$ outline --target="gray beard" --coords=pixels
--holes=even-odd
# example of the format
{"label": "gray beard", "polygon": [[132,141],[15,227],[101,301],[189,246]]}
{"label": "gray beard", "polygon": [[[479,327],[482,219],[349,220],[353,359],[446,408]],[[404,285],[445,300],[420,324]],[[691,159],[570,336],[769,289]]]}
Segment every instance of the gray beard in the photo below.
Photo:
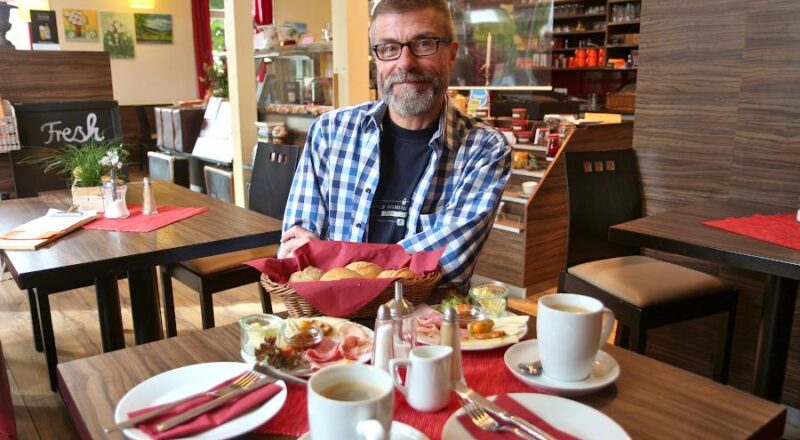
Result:
{"label": "gray beard", "polygon": [[[446,84],[441,78],[430,72],[399,72],[387,78],[383,81],[379,80],[379,88],[383,99],[389,107],[400,115],[405,117],[421,115],[429,111],[443,94],[446,88]],[[401,91],[396,92],[393,88],[394,85],[406,81],[424,81],[428,82],[430,86],[426,90],[421,92],[413,88],[405,88]]]}

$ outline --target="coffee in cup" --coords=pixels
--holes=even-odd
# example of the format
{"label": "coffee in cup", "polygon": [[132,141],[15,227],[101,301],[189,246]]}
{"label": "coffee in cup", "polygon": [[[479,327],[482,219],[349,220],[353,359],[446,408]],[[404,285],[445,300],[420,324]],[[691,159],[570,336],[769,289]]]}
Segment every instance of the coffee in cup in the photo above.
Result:
{"label": "coffee in cup", "polygon": [[590,373],[596,355],[609,335],[614,324],[614,314],[599,301],[591,297],[574,294],[552,294],[541,297],[538,302],[537,327],[538,350],[544,374],[556,380],[569,381],[580,381],[586,379]]}
{"label": "coffee in cup", "polygon": [[311,377],[307,386],[308,396],[307,400],[309,425],[312,439],[318,440],[360,439],[373,440],[388,438],[391,428],[394,398],[393,391],[394,387],[391,376],[385,371],[369,365],[355,364],[357,365],[340,365],[324,368]]}

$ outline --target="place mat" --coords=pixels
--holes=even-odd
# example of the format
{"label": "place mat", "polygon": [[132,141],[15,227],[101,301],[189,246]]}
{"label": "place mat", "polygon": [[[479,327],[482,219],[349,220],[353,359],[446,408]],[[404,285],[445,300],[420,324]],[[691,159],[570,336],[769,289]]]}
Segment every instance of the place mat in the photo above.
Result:
{"label": "place mat", "polygon": [[191,208],[171,206],[157,206],[158,214],[152,215],[142,215],[142,205],[129,205],[130,217],[123,219],[107,219],[102,216],[96,220],[83,226],[84,229],[104,230],[126,232],[149,232],[198,214],[205,213],[208,209],[204,207],[196,208]]}
{"label": "place mat", "polygon": [[[463,352],[462,357],[462,367],[468,386],[484,396],[516,392],[529,393],[534,392],[547,393],[524,384],[506,368],[503,358],[505,348],[480,352]],[[307,394],[306,387],[290,385],[286,403],[274,418],[255,431],[263,433],[297,436],[301,435],[309,430],[306,405]],[[441,438],[441,433],[445,423],[450,416],[462,406],[458,397],[453,393],[449,404],[445,409],[431,413],[418,412],[409,406],[401,392],[395,390],[394,420],[410,425],[421,431],[431,439]]]}
{"label": "place mat", "polygon": [[734,218],[733,217],[720,220],[707,221],[703,224],[713,227],[785,247],[800,251],[800,223],[796,219],[796,213],[783,213],[772,215],[764,215],[756,214],[750,217]]}

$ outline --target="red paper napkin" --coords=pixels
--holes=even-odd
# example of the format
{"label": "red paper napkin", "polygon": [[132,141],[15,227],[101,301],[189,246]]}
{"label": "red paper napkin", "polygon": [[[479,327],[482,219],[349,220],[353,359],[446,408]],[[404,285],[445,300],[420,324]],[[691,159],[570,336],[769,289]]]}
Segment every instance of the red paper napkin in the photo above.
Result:
{"label": "red paper napkin", "polygon": [[149,232],[198,214],[205,213],[208,209],[204,207],[196,208],[190,208],[171,206],[158,206],[158,214],[154,215],[142,215],[142,209],[141,205],[129,205],[130,217],[123,219],[108,219],[101,217],[83,226],[84,228],[88,229],[130,232]]}
{"label": "red paper napkin", "polygon": [[[500,394],[494,401],[494,403],[513,414],[524,419],[559,440],[578,440],[577,438],[554,427],[533,413],[528,410],[506,394]],[[462,425],[475,439],[482,440],[514,438],[518,438],[514,433],[505,431],[489,432],[477,427],[465,413],[457,418]]]}
{"label": "red paper napkin", "polygon": [[[463,372],[469,386],[477,392],[485,396],[506,393],[527,392],[525,393],[538,392],[549,394],[527,385],[518,379],[507,369],[503,360],[505,348],[476,352],[463,352],[462,359]],[[307,415],[307,395],[305,387],[290,385],[285,405],[275,417],[256,431],[260,433],[266,433],[299,436],[309,430]],[[393,420],[415,427],[432,439],[439,439],[444,425],[448,418],[462,406],[454,392],[446,409],[431,413],[418,412],[410,407],[401,393],[396,390]]]}
{"label": "red paper napkin", "polygon": [[[444,248],[435,251],[419,252],[409,255],[401,246],[394,244],[374,244],[319,240],[310,242],[294,251],[294,258],[280,259],[267,258],[250,261],[245,263],[268,275],[271,280],[277,283],[287,283],[291,274],[308,266],[314,266],[324,270],[345,266],[354,261],[368,261],[379,265],[385,269],[399,269],[407,266],[415,273],[423,275],[436,270]],[[376,279],[348,279],[331,281],[288,283],[298,294],[327,316],[347,317],[359,310],[375,298],[395,280],[390,278]]]}
{"label": "red paper napkin", "polygon": [[[177,406],[164,414],[137,426],[141,430],[156,440],[163,440],[187,436],[212,429],[244,414],[253,408],[266,402],[281,391],[281,387],[273,383],[260,387],[240,397],[233,399],[220,407],[199,416],[187,422],[160,433],[156,433],[155,426],[169,418],[180,414],[214,399],[213,396],[203,395]],[[128,413],[129,417],[134,417],[152,410],[159,408],[159,406],[155,406]],[[241,375],[223,382],[209,389],[211,391],[222,388],[237,380]]]}
{"label": "red paper napkin", "polygon": [[800,222],[796,222],[796,213],[782,213],[784,214],[766,215],[757,214],[749,217],[735,218],[728,218],[720,220],[707,221],[703,224],[763,241],[800,251]]}

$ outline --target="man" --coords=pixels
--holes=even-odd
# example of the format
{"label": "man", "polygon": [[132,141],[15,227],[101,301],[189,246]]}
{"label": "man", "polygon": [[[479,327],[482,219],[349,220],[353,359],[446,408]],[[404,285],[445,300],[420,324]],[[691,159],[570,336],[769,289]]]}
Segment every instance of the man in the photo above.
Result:
{"label": "man", "polygon": [[443,285],[463,289],[467,287],[479,252],[489,232],[498,201],[510,172],[510,149],[503,135],[483,122],[463,116],[448,102],[446,91],[458,48],[448,7],[444,0],[383,0],[374,8],[370,28],[370,38],[377,68],[377,80],[382,100],[328,112],[313,123],[294,179],[285,214],[279,257],[285,257],[310,240],[322,239],[361,242],[397,243],[410,252],[447,247],[441,261],[444,270]]}

